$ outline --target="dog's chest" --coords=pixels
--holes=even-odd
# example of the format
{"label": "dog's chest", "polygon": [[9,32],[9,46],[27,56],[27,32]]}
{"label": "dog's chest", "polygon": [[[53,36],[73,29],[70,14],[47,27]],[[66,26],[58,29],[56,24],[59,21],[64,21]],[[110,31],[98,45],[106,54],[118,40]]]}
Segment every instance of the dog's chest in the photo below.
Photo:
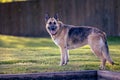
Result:
{"label": "dog's chest", "polygon": [[54,42],[58,47],[60,43],[60,39],[53,39]]}

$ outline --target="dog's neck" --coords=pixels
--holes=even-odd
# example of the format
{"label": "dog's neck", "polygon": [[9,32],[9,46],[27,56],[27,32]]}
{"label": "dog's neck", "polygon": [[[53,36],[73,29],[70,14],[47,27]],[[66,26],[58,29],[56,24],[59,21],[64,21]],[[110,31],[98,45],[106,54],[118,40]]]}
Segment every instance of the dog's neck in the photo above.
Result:
{"label": "dog's neck", "polygon": [[60,35],[64,37],[63,34],[67,34],[67,28],[65,27],[68,27],[64,25],[66,24],[62,24],[60,28],[60,30],[58,30],[57,34],[53,35],[51,35],[54,40],[57,38],[59,37],[57,36],[61,36]]}

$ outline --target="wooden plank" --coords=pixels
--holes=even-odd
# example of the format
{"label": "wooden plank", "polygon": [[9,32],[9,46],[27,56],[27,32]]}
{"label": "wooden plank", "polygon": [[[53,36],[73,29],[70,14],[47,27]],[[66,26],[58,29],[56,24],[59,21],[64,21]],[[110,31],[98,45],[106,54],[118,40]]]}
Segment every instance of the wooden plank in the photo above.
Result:
{"label": "wooden plank", "polygon": [[97,71],[98,76],[98,80],[120,80],[120,72],[116,72],[108,71]]}
{"label": "wooden plank", "polygon": [[86,71],[73,71],[59,72],[52,72],[38,73],[32,73],[18,74],[0,74],[0,80],[30,80],[28,79],[33,80],[120,80],[120,72],[105,71],[88,70],[84,70]]}
{"label": "wooden plank", "polygon": [[15,79],[20,80],[26,80],[30,79],[31,80],[97,80],[97,71],[93,70],[89,70],[85,71],[74,71],[60,72],[53,72],[39,73],[24,74],[1,74],[0,76],[0,80],[4,79],[7,80],[5,79],[13,80],[17,80]]}

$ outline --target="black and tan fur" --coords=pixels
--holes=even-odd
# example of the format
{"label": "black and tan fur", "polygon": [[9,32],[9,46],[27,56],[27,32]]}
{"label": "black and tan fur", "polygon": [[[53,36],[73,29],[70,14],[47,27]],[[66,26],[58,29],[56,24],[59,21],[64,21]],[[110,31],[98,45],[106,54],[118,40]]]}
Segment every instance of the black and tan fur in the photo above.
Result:
{"label": "black and tan fur", "polygon": [[96,28],[87,26],[76,26],[63,24],[62,22],[58,20],[58,16],[56,15],[52,18],[51,19],[47,13],[46,15],[46,28],[52,39],[55,43],[60,49],[61,53],[61,60],[60,65],[66,65],[69,60],[69,54],[68,50],[73,49],[80,47],[81,47],[88,44],[89,46],[90,44],[90,47],[93,53],[99,58],[100,58],[101,62],[102,62],[100,67],[101,69],[105,69],[105,65],[107,60],[110,64],[114,64],[114,63],[110,57],[109,52],[109,50],[106,38],[106,34],[102,31]]}

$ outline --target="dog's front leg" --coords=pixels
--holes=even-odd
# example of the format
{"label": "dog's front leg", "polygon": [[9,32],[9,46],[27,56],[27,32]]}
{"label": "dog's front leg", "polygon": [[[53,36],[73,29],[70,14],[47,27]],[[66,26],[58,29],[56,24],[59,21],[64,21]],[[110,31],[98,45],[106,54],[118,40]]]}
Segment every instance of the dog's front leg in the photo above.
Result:
{"label": "dog's front leg", "polygon": [[69,52],[66,48],[65,53],[65,63],[66,65],[68,61],[69,63]]}
{"label": "dog's front leg", "polygon": [[68,53],[66,48],[61,48],[61,61],[60,63],[61,67],[62,65],[66,65],[68,61]]}

